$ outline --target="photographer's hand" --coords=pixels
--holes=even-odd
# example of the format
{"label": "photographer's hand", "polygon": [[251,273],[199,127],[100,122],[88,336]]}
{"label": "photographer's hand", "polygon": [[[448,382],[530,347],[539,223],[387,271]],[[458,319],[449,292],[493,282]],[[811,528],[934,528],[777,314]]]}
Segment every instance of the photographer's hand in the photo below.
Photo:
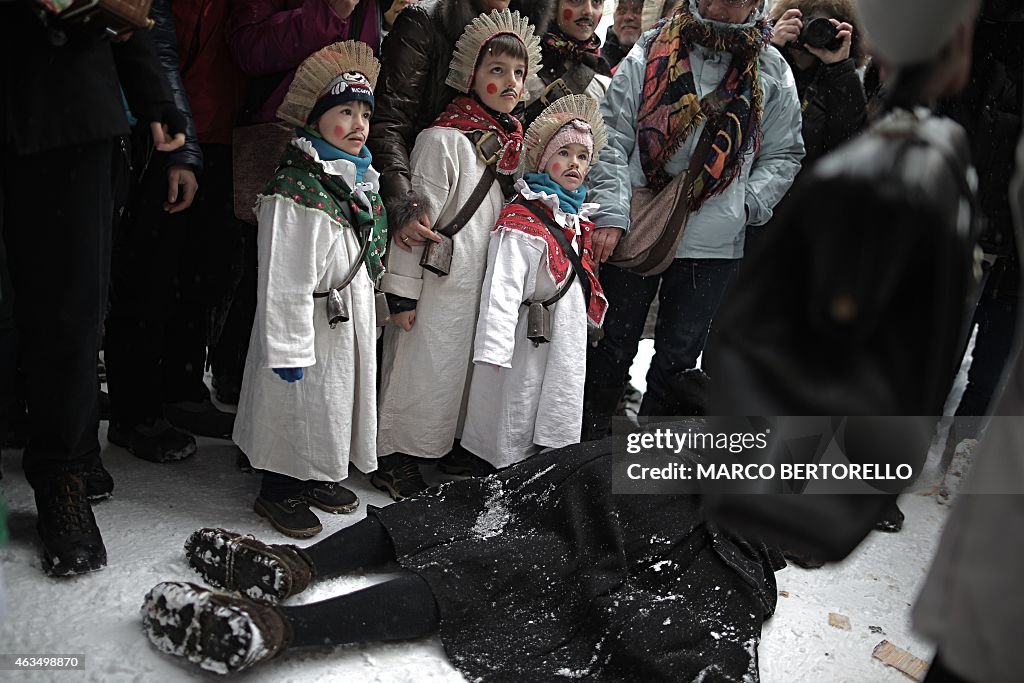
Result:
{"label": "photographer's hand", "polygon": [[835,64],[850,58],[852,40],[853,28],[851,24],[834,19],[830,19],[831,23],[837,28],[837,37],[843,42],[838,49],[831,51],[813,47],[809,45],[805,45],[806,50],[816,57],[824,64]]}
{"label": "photographer's hand", "polygon": [[790,9],[785,12],[774,25],[772,36],[772,43],[780,48],[797,39],[803,29],[802,15],[801,11],[797,9]]}

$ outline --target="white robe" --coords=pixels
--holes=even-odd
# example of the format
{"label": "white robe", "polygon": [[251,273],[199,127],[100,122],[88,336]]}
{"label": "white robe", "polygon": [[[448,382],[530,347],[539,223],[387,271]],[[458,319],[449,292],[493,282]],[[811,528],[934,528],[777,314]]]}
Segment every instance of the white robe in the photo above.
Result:
{"label": "white robe", "polygon": [[[469,393],[469,407],[461,442],[465,448],[498,468],[522,461],[544,448],[557,448],[580,442],[588,328],[587,309],[580,280],[575,277],[568,292],[549,308],[552,318],[551,342],[535,346],[526,338],[528,307],[521,304],[528,300],[547,300],[558,291],[547,265],[547,242],[519,231],[496,231],[492,233],[475,342],[474,361],[477,365]],[[521,180],[517,187],[526,199],[539,199],[552,207],[556,222],[574,229],[573,248],[580,251],[579,216],[560,211],[557,196],[530,191]],[[598,206],[584,203],[579,215],[584,217]]]}
{"label": "white robe", "polygon": [[[364,265],[342,293],[351,319],[331,329],[327,323],[326,298],[312,298],[313,291],[322,292],[340,284],[358,258],[360,246],[357,234],[322,213],[276,195],[259,197],[257,204],[259,261],[257,310],[249,346],[233,438],[255,467],[304,480],[341,481],[347,477],[349,462],[365,473],[376,469],[376,328],[373,285]],[[317,159],[328,173],[340,176],[354,188],[355,166],[346,160],[321,162],[310,144],[300,139],[291,143]],[[304,368],[304,378],[290,384],[272,372],[272,368]],[[378,174],[371,167],[363,179],[376,191]]]}
{"label": "white robe", "polygon": [[[437,459],[448,453],[461,432],[472,369],[473,338],[486,262],[489,233],[505,200],[496,182],[473,216],[455,236],[451,272],[442,278],[418,266],[424,247],[414,248],[411,254],[393,244],[389,246],[387,271],[381,281],[382,290],[418,300],[414,329],[408,332],[390,324],[384,335],[377,449],[380,456],[398,453]],[[467,135],[450,128],[429,128],[418,135],[410,160],[413,188],[428,200],[427,212],[435,229],[446,225],[466,202],[485,169]]]}

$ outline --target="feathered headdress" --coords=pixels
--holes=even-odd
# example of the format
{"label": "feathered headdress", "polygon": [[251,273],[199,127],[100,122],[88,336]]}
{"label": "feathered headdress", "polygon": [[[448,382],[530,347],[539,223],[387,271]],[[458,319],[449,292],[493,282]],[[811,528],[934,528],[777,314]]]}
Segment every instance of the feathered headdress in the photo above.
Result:
{"label": "feathered headdress", "polygon": [[539,70],[541,59],[540,41],[528,19],[517,11],[511,12],[506,9],[480,15],[469,24],[457,42],[449,68],[446,84],[464,94],[469,92],[480,53],[486,43],[496,36],[504,34],[512,35],[519,39],[525,47],[527,55],[527,75],[534,74]]}
{"label": "feathered headdress", "polygon": [[373,92],[380,69],[379,63],[368,44],[357,41],[346,41],[332,44],[318,51],[306,59],[298,68],[284,100],[276,112],[279,118],[298,127],[306,125],[315,109],[325,109],[330,107],[317,107],[318,101],[329,100],[337,103],[354,100],[365,101],[374,106]]}
{"label": "feathered headdress", "polygon": [[544,109],[534,122],[529,127],[526,134],[527,162],[528,170],[539,170],[542,160],[546,157],[545,152],[552,140],[563,128],[589,132],[593,142],[592,159],[608,141],[607,131],[595,100],[587,95],[577,94],[560,98]]}

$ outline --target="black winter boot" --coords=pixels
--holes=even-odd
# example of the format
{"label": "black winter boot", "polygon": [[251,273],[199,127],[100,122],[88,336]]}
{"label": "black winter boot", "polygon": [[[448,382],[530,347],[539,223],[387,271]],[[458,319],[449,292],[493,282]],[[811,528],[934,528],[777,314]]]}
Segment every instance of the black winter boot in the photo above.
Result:
{"label": "black winter boot", "polygon": [[587,384],[585,388],[583,407],[582,441],[591,441],[603,439],[610,435],[611,429],[611,419],[617,408],[624,389],[618,386],[612,387],[603,386],[597,387]]}
{"label": "black winter boot", "polygon": [[336,482],[314,480],[304,482],[300,496],[302,500],[319,509],[332,514],[343,514],[353,512],[358,508],[359,500],[354,492]]}
{"label": "black winter boot", "polygon": [[59,470],[44,480],[35,482],[35,497],[38,513],[38,531],[43,543],[42,563],[44,571],[51,576],[58,577],[71,576],[101,569],[107,565],[106,550],[94,516],[86,496],[86,485],[83,470],[79,467],[66,467]]}
{"label": "black winter boot", "polygon": [[104,467],[99,457],[97,457],[94,465],[85,472],[86,495],[90,502],[97,502],[109,498],[112,494],[114,487],[114,481],[111,475]]}
{"label": "black winter boot", "polygon": [[274,657],[287,648],[291,640],[291,630],[288,621],[275,607],[258,604],[245,598],[215,593],[190,583],[180,582],[165,582],[154,587],[146,596],[141,610],[144,630],[151,641],[162,652],[187,659],[204,669],[221,674],[233,673]]}
{"label": "black winter boot", "polygon": [[701,369],[691,368],[677,373],[669,378],[664,387],[645,393],[638,415],[643,418],[656,417],[702,416],[706,414],[710,395],[710,379]]}
{"label": "black winter boot", "polygon": [[254,512],[267,519],[272,526],[285,535],[295,538],[308,538],[314,536],[322,531],[322,526],[317,515],[310,510],[308,503],[299,496],[272,499],[259,495],[254,504]]}
{"label": "black winter boot", "polygon": [[416,459],[406,454],[400,453],[395,453],[390,455],[378,458],[378,468],[371,476],[370,481],[373,486],[389,494],[395,502],[421,495],[429,486],[423,478]]}
{"label": "black winter boot", "polygon": [[461,446],[460,442],[456,442],[454,448],[447,454],[437,461],[438,470],[446,474],[457,476],[476,477],[487,476],[497,471],[493,465]]}
{"label": "black winter boot", "polygon": [[151,462],[162,463],[182,460],[194,454],[197,449],[195,438],[190,434],[174,427],[170,422],[163,418],[154,418],[132,427],[122,426],[113,421],[109,424],[107,435],[110,442],[124,448],[137,457]]}
{"label": "black winter boot", "polygon": [[306,589],[315,576],[313,565],[304,551],[293,545],[268,545],[252,537],[217,528],[204,528],[193,533],[186,542],[184,548],[189,565],[208,583],[218,588],[241,593],[255,601],[274,604]]}

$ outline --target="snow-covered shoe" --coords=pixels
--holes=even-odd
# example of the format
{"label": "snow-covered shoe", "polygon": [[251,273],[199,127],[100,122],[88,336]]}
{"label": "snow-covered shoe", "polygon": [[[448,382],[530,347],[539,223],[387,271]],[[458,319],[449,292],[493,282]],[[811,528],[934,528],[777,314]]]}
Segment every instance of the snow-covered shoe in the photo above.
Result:
{"label": "snow-covered shoe", "polygon": [[221,589],[238,592],[255,601],[273,604],[307,589],[315,574],[311,562],[300,548],[290,545],[268,545],[250,536],[246,536],[218,528],[203,528],[193,533],[186,542],[184,548],[189,565],[209,584]]}
{"label": "snow-covered shoe", "polygon": [[290,628],[286,619],[275,607],[258,604],[244,598],[216,593],[187,582],[163,582],[154,587],[146,596],[141,610],[144,630],[153,644],[164,653],[185,658],[204,669],[221,674],[233,673],[274,657],[288,646],[290,639]]}

